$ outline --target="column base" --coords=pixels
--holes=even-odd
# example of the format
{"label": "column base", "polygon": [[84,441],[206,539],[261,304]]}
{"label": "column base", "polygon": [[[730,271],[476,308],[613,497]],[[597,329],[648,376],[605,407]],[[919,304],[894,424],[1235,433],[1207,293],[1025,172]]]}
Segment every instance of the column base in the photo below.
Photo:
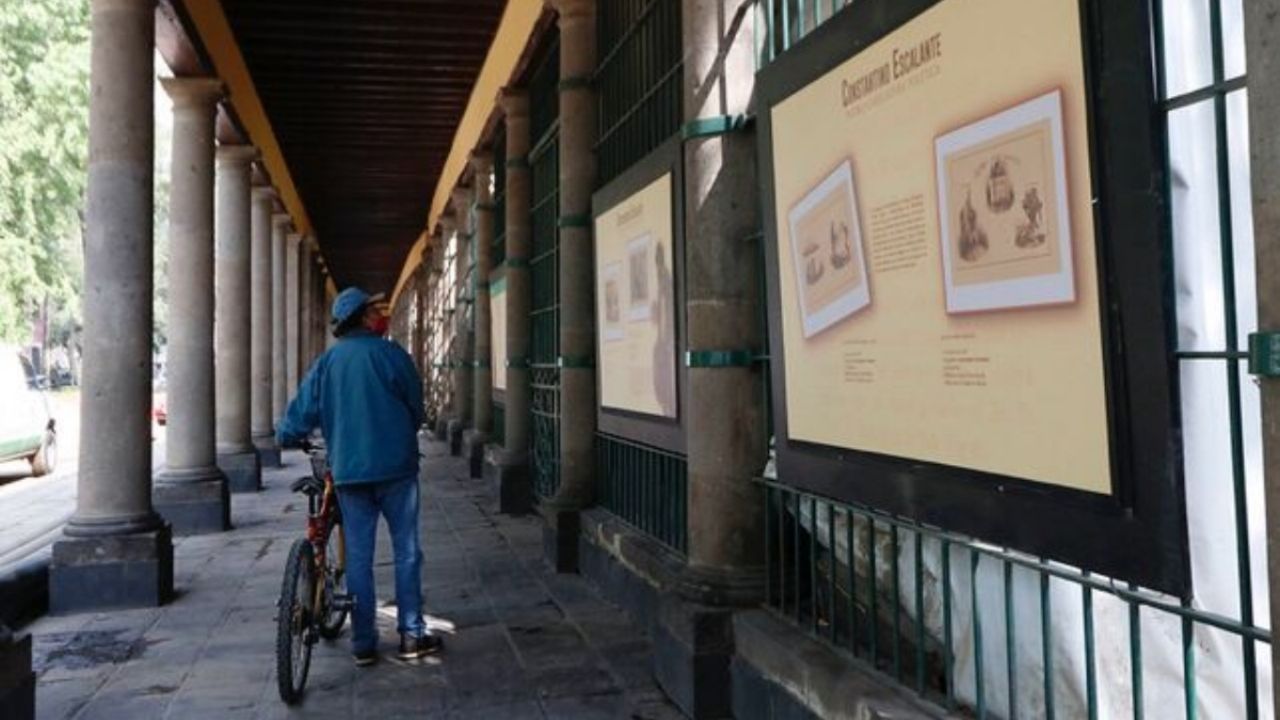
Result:
{"label": "column base", "polygon": [[277,468],[281,467],[281,449],[276,443],[274,435],[269,434],[253,438],[253,443],[258,454],[261,468]]}
{"label": "column base", "polygon": [[436,422],[432,430],[436,439],[442,441],[446,440],[448,436],[448,421],[443,418],[439,418]]}
{"label": "column base", "polygon": [[217,455],[217,464],[227,478],[229,488],[232,493],[258,492],[262,489],[261,478],[261,465],[257,449],[226,453],[220,451]]}
{"label": "column base", "polygon": [[489,445],[485,451],[483,465],[483,477],[493,490],[493,494],[497,502],[497,512],[501,514],[518,515],[528,514],[533,509],[534,499],[527,458],[522,453],[518,456],[498,446]]}
{"label": "column base", "polygon": [[30,720],[35,717],[35,676],[32,670],[32,643],[30,635],[15,636],[0,625],[0,720]]}
{"label": "column base", "polygon": [[156,475],[152,493],[152,500],[155,511],[169,523],[175,534],[188,535],[222,532],[231,529],[231,506],[227,479],[217,467],[194,470],[177,470],[165,469]]}
{"label": "column base", "polygon": [[65,614],[104,609],[158,606],[170,600],[173,590],[173,552],[170,528],[165,524],[160,529],[137,533],[81,537],[66,536],[54,543],[49,575],[50,613]]}
{"label": "column base", "polygon": [[664,594],[659,601],[658,616],[654,631],[654,675],[660,687],[685,714],[694,719],[731,717],[732,699],[731,664],[734,652],[733,625],[733,610],[691,603],[671,594]]}
{"label": "column base", "polygon": [[464,425],[462,421],[454,419],[449,421],[447,427],[447,439],[450,449],[450,454],[456,457],[461,456],[464,430]]}
{"label": "column base", "polygon": [[468,458],[470,478],[478,479],[483,478],[484,453],[488,437],[487,433],[476,430],[468,430],[463,433],[463,456]]}
{"label": "column base", "polygon": [[557,573],[578,573],[578,542],[581,524],[580,510],[563,510],[540,506],[539,511],[546,523],[543,529],[543,541],[544,557]]}

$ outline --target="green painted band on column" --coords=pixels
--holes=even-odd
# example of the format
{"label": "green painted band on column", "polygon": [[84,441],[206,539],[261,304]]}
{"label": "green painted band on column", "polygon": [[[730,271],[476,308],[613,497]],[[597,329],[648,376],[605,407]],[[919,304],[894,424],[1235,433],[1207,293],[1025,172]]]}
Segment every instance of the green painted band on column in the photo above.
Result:
{"label": "green painted band on column", "polygon": [[495,211],[497,208],[497,204],[490,202],[484,202],[480,203],[476,203],[474,207],[478,211]]}
{"label": "green painted band on column", "polygon": [[591,356],[572,356],[560,355],[557,360],[557,367],[564,369],[591,369],[595,367],[595,359]]}
{"label": "green painted band on column", "polygon": [[487,280],[482,282],[477,282],[476,285],[478,290],[489,290],[490,284]]}
{"label": "green painted band on column", "polygon": [[740,115],[725,115],[695,119],[685,123],[681,128],[681,136],[683,141],[704,137],[710,137],[745,130],[753,120],[751,116],[739,114]]}
{"label": "green painted band on column", "polygon": [[472,369],[489,369],[490,365],[489,361],[485,360],[469,361],[468,366]]}
{"label": "green painted band on column", "polygon": [[557,218],[557,226],[560,228],[591,228],[593,223],[590,215],[582,214],[573,214],[571,215],[564,215]]}
{"label": "green painted band on column", "polygon": [[503,267],[517,269],[528,269],[530,266],[530,261],[526,258],[515,258],[508,256],[501,265]]}
{"label": "green painted band on column", "polygon": [[1280,331],[1250,333],[1249,339],[1249,359],[1248,364],[1250,373],[1263,378],[1280,378]]}
{"label": "green painted band on column", "polygon": [[714,368],[751,367],[756,363],[757,357],[753,351],[745,350],[704,350],[702,351],[687,351],[685,358],[686,366],[690,368]]}
{"label": "green painted band on column", "polygon": [[557,89],[562,92],[576,90],[590,90],[592,86],[592,80],[590,76],[575,76],[561,78],[557,85]]}
{"label": "green painted band on column", "polygon": [[506,362],[506,367],[509,369],[526,370],[530,368],[531,364],[530,358],[527,356],[519,356],[515,357],[509,357]]}
{"label": "green painted band on column", "polygon": [[527,156],[521,156],[517,157],[509,158],[505,161],[505,167],[509,170],[528,170],[531,166]]}

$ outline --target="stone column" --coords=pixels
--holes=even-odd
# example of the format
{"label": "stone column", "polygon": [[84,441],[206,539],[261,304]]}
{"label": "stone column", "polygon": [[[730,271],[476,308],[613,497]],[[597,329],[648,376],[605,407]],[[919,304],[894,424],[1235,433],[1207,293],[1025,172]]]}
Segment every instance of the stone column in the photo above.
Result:
{"label": "stone column", "polygon": [[[685,413],[688,471],[688,560],[675,594],[665,599],[656,636],[662,646],[655,655],[665,659],[653,667],[659,683],[685,712],[695,717],[717,717],[729,714],[731,644],[712,639],[732,636],[732,608],[753,605],[763,597],[763,546],[761,494],[753,482],[767,459],[762,385],[759,366],[687,367]],[[756,354],[763,345],[758,277],[760,252],[745,240],[759,229],[755,138],[746,132],[694,138],[684,144],[685,242],[698,252],[686,252],[686,320],[688,351]],[[700,0],[683,4],[685,120],[689,121],[748,113],[754,90],[754,65],[750,26],[724,25],[748,0]]]}
{"label": "stone column", "polygon": [[420,376],[426,377],[426,366],[424,361],[425,345],[425,313],[427,305],[426,298],[427,274],[426,257],[415,271],[412,283],[414,312],[412,334],[412,345],[410,352]]}
{"label": "stone column", "polygon": [[215,451],[214,356],[214,108],[224,92],[219,80],[204,78],[165,78],[161,82],[173,101],[173,131],[169,222],[167,388],[168,405],[165,468],[157,474],[153,491],[154,506],[178,533],[222,532],[231,526],[227,478],[218,467]]}
{"label": "stone column", "polygon": [[456,188],[452,194],[452,205],[456,228],[455,276],[457,281],[454,291],[455,297],[453,356],[451,361],[453,382],[453,414],[449,429],[449,441],[452,455],[458,456],[462,455],[464,431],[472,425],[471,381],[473,354],[473,339],[471,325],[473,309],[474,282],[471,265],[471,249],[472,229],[470,225],[471,192],[464,188]]}
{"label": "stone column", "polygon": [[300,261],[302,238],[298,233],[289,233],[286,240],[285,315],[286,393],[286,402],[291,401],[296,391],[299,379],[299,341]]}
{"label": "stone column", "polygon": [[[1249,84],[1249,114],[1252,188],[1259,332],[1280,333],[1280,135],[1263,129],[1276,127],[1280,120],[1280,0],[1254,0],[1245,4],[1244,23]],[[1260,385],[1263,450],[1263,462],[1269,575],[1271,628],[1279,627],[1280,617],[1280,378],[1256,375]],[[1272,667],[1280,667],[1280,644],[1271,643]],[[1272,699],[1275,712],[1280,714],[1280,691]]]}
{"label": "stone column", "polygon": [[221,146],[218,151],[217,226],[216,376],[217,440],[218,465],[226,475],[232,492],[253,492],[261,489],[261,474],[259,456],[252,442],[250,416],[251,369],[250,360],[251,334],[251,261],[250,163],[257,159],[257,150],[249,146]]}
{"label": "stone column", "polygon": [[299,308],[299,344],[298,355],[299,359],[298,382],[300,383],[310,366],[310,352],[313,333],[314,283],[314,254],[311,245],[311,238],[306,238],[300,247],[299,276],[300,297]]}
{"label": "stone column", "polygon": [[286,309],[285,305],[286,291],[286,238],[290,225],[290,216],[285,213],[275,213],[272,219],[272,418],[277,421],[283,416],[288,400],[286,338]]}
{"label": "stone column", "polygon": [[86,431],[80,441],[76,510],[53,549],[49,580],[50,611],[61,613],[100,608],[156,605],[169,599],[173,586],[171,531],[153,510],[151,495],[151,361],[153,272],[154,4],[151,0],[92,0],[88,172],[85,211],[81,420]]}
{"label": "stone column", "polygon": [[445,227],[447,218],[442,215],[439,225],[439,235],[433,239],[430,270],[431,280],[431,345],[430,358],[432,378],[429,390],[432,397],[430,404],[433,411],[431,427],[437,440],[447,439],[447,422],[449,417],[450,375],[447,368],[448,358],[447,350],[448,336],[445,323],[447,306],[444,270],[444,262],[450,230]]}
{"label": "stone column", "polygon": [[591,220],[591,197],[596,181],[596,160],[594,150],[597,134],[596,98],[591,82],[596,60],[596,0],[550,0],[559,15],[560,42],[559,139],[559,280],[560,486],[554,497],[540,505],[551,534],[543,545],[553,554],[551,560],[559,572],[577,572],[579,511],[591,503],[594,496],[594,436],[596,428],[596,399],[593,285],[594,274]]}
{"label": "stone column", "polygon": [[492,247],[494,231],[494,209],[491,187],[493,167],[493,155],[487,152],[475,152],[470,159],[473,175],[473,199],[475,208],[473,233],[474,277],[472,284],[473,314],[472,428],[464,439],[466,455],[469,459],[471,477],[482,478],[484,449],[493,431],[492,357],[491,316],[489,288],[489,278],[492,267]]}
{"label": "stone column", "polygon": [[9,628],[0,622],[0,714],[0,718],[7,720],[32,720],[35,716],[35,676],[32,670],[32,640],[30,635],[15,636]]}
{"label": "stone column", "polygon": [[277,468],[280,464],[280,450],[275,441],[273,416],[273,303],[273,210],[276,194],[272,187],[255,187],[252,192],[251,303],[252,336],[251,341],[251,439],[259,454],[261,466]]}
{"label": "stone column", "polygon": [[494,485],[500,513],[525,513],[532,507],[533,495],[528,469],[530,440],[530,387],[529,383],[531,290],[529,264],[531,253],[531,174],[527,158],[530,148],[529,99],[527,90],[507,88],[499,99],[505,117],[506,157],[496,160],[506,163],[505,186],[505,277],[507,288],[505,295],[507,324],[506,337],[507,357],[493,357],[492,363],[507,363],[506,371],[504,447],[491,449],[486,460],[486,469]]}

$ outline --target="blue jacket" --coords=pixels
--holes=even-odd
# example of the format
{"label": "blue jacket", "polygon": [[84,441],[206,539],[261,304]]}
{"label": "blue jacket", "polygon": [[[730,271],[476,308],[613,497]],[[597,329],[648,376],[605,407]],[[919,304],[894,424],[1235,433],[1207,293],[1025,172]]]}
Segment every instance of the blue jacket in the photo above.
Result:
{"label": "blue jacket", "polygon": [[277,429],[277,440],[283,446],[295,445],[317,427],[322,430],[335,483],[348,484],[384,481],[417,475],[419,466],[417,431],[424,420],[422,383],[411,358],[399,345],[364,331],[356,331],[344,337],[316,360],[306,375]]}

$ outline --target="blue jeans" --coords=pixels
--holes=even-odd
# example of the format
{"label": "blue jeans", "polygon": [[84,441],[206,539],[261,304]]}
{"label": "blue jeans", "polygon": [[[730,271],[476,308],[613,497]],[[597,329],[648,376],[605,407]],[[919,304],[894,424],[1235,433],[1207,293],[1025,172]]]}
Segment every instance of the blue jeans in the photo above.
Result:
{"label": "blue jeans", "polygon": [[337,486],[338,496],[345,530],[347,587],[354,599],[352,614],[352,650],[356,653],[376,650],[378,642],[376,623],[376,593],[373,564],[379,512],[387,520],[394,554],[396,599],[398,610],[398,629],[400,633],[415,636],[427,634],[422,612],[420,574],[422,555],[419,540],[419,491],[417,476],[383,482]]}

